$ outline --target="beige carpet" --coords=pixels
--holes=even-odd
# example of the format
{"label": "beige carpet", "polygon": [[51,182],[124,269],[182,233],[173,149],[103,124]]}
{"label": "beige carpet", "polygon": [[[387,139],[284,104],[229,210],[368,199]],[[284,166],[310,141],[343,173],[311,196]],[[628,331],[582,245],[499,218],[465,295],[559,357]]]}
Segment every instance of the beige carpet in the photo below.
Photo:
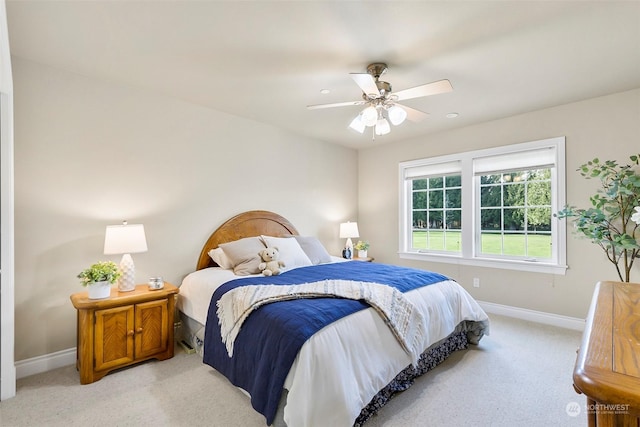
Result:
{"label": "beige carpet", "polygon": [[[582,333],[498,316],[491,316],[492,324],[491,336],[483,338],[479,346],[471,346],[469,350],[455,353],[439,367],[418,379],[411,389],[397,396],[367,423],[366,427],[419,426],[528,426],[586,426],[585,398],[573,391],[571,375]],[[25,426],[164,426],[264,427],[264,418],[251,408],[248,398],[200,360],[199,356],[185,354],[176,347],[177,354],[173,359],[161,362],[153,361],[113,373],[93,384],[81,386],[75,367],[71,366],[18,380],[16,398],[0,402],[0,425],[4,427]],[[577,417],[568,416],[566,406],[576,401],[582,409]]]}

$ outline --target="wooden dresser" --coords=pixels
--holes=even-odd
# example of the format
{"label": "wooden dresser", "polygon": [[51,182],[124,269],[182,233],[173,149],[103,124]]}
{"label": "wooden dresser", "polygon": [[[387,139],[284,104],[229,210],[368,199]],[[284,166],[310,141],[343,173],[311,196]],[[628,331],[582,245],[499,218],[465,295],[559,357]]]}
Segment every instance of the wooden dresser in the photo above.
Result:
{"label": "wooden dresser", "polygon": [[575,390],[588,396],[586,409],[590,426],[606,427],[611,426],[640,427],[640,284],[617,282],[599,282],[596,287],[587,320],[573,375],[573,379]]}

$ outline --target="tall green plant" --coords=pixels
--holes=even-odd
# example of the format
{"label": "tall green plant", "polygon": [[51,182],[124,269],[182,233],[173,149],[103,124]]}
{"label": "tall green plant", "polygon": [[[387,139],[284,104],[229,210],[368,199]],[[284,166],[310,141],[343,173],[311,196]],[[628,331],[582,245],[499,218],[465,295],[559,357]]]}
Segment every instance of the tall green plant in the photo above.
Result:
{"label": "tall green plant", "polygon": [[572,206],[568,206],[554,215],[559,218],[571,218],[577,233],[581,233],[603,249],[608,259],[615,267],[621,281],[629,282],[631,269],[636,258],[640,257],[640,245],[638,241],[640,234],[639,224],[635,222],[634,208],[640,206],[640,172],[637,167],[640,160],[640,155],[630,155],[631,164],[620,165],[615,161],[610,160],[602,162],[597,158],[581,166],[578,170],[582,176],[588,179],[600,179],[601,187],[596,194],[590,197],[592,207],[587,209],[580,209]]}

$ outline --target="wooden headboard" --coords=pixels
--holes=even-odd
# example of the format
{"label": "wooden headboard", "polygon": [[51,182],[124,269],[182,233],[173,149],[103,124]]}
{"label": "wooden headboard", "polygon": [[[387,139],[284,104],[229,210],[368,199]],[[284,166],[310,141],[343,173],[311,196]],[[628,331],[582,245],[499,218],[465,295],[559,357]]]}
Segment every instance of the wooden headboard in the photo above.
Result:
{"label": "wooden headboard", "polygon": [[212,249],[217,248],[220,244],[237,240],[243,238],[263,235],[276,236],[298,235],[299,234],[295,227],[285,218],[275,213],[261,210],[255,210],[242,213],[235,216],[225,222],[217,229],[213,233],[206,242],[200,254],[197,265],[197,271],[206,268],[216,266],[215,262],[209,257],[208,252]]}

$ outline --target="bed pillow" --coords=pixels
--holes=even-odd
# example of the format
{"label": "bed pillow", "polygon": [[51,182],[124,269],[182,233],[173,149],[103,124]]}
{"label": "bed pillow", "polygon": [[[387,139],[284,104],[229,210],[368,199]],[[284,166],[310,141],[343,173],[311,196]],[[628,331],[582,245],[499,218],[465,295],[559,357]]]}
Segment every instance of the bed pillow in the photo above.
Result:
{"label": "bed pillow", "polygon": [[326,250],[322,244],[316,237],[312,236],[293,236],[300,245],[302,249],[310,260],[313,265],[332,262],[332,259],[330,255]]}
{"label": "bed pillow", "polygon": [[259,254],[261,250],[265,248],[263,241],[257,237],[249,237],[231,242],[225,243],[219,245],[233,266],[234,274],[243,276],[247,275],[260,273],[259,266],[261,259]]}
{"label": "bed pillow", "polygon": [[280,237],[264,236],[261,237],[267,247],[274,247],[278,248],[280,256],[279,259],[285,263],[285,269],[287,270],[299,267],[308,266],[312,265],[312,262],[302,249],[297,240],[291,237]]}
{"label": "bed pillow", "polygon": [[218,247],[209,251],[208,254],[213,261],[220,267],[224,269],[232,269],[234,266],[230,259],[226,255],[222,248]]}

